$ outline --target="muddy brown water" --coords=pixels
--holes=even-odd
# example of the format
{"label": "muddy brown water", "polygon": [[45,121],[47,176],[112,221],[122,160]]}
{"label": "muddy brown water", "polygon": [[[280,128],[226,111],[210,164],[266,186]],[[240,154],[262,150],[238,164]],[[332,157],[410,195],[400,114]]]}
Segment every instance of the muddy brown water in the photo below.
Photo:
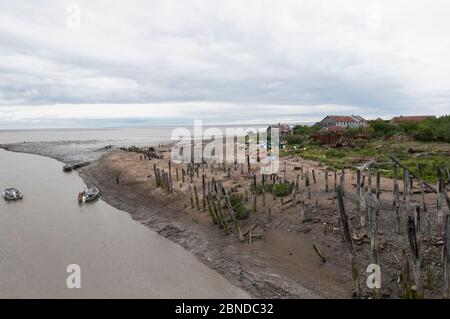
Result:
{"label": "muddy brown water", "polygon": [[[113,208],[100,199],[93,203],[79,205],[76,199],[77,193],[85,187],[81,179],[75,172],[62,173],[62,163],[55,160],[35,155],[16,153],[0,150],[0,188],[17,187],[23,191],[25,199],[15,202],[0,201],[0,298],[244,298],[249,297],[247,293],[231,284],[223,277],[200,262],[196,257],[179,246],[131,219],[129,214]],[[69,264],[78,264],[81,269],[81,289],[69,289],[66,284],[67,274],[66,269]]]}

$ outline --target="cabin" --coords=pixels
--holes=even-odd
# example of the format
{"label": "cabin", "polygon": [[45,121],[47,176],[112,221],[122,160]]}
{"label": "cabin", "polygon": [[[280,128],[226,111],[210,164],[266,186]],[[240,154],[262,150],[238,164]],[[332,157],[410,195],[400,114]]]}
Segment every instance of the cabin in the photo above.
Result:
{"label": "cabin", "polygon": [[329,115],[316,124],[320,127],[325,128],[334,127],[351,128],[355,128],[364,127],[368,125],[368,122],[363,117],[354,115],[348,116]]}
{"label": "cabin", "polygon": [[402,115],[398,117],[393,117],[390,122],[398,124],[399,123],[420,123],[426,120],[431,119],[436,119],[436,117],[432,115],[418,116],[402,116]]}

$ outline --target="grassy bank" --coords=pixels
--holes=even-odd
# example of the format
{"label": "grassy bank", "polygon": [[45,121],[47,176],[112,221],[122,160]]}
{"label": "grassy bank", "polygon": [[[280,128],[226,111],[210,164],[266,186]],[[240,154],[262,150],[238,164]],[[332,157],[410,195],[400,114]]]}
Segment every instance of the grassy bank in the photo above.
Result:
{"label": "grassy bank", "polygon": [[[344,168],[352,168],[375,157],[379,157],[381,163],[390,162],[389,156],[391,155],[397,158],[414,172],[420,172],[423,179],[434,183],[437,179],[437,168],[450,168],[450,143],[426,142],[415,141],[403,136],[400,137],[387,140],[374,140],[370,141],[362,140],[357,140],[340,147],[320,146],[312,142],[300,143],[291,145],[285,150],[280,152],[282,157],[291,156],[300,156],[305,159],[317,161],[323,165],[338,169]],[[385,164],[379,166],[383,176],[392,177],[393,173],[392,165]]]}

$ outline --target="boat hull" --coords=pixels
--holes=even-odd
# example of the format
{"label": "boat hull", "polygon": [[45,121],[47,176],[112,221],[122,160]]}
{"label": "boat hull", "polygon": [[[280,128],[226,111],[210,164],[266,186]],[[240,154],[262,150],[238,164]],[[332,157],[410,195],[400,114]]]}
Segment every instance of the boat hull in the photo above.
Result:
{"label": "boat hull", "polygon": [[14,201],[18,200],[23,199],[23,195],[22,192],[14,188],[8,188],[10,189],[5,189],[3,192],[3,196],[5,200],[10,201]]}

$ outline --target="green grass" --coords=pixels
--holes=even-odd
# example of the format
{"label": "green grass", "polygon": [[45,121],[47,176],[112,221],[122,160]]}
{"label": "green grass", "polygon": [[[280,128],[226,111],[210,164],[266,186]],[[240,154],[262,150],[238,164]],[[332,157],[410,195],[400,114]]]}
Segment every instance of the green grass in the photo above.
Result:
{"label": "green grass", "polygon": [[[284,156],[300,156],[305,159],[316,161],[333,169],[353,168],[357,165],[375,157],[379,157],[381,162],[390,162],[389,154],[397,158],[414,173],[418,173],[418,163],[422,168],[422,178],[427,181],[432,182],[436,182],[437,178],[437,167],[443,168],[450,167],[450,144],[446,143],[430,143],[413,141],[398,139],[400,140],[385,141],[377,140],[369,142],[359,141],[351,146],[347,146],[339,148],[321,147],[317,145],[311,145],[305,146],[305,149],[285,151],[281,153]],[[394,173],[392,165],[379,165],[383,176],[392,177]],[[411,154],[408,149],[421,150],[416,154]],[[402,170],[399,170],[399,178],[402,178]]]}
{"label": "green grass", "polygon": [[230,202],[232,206],[235,213],[236,218],[241,219],[246,219],[250,216],[250,212],[249,211],[246,207],[243,201],[242,196],[240,196],[236,194],[232,194],[230,197]]}

